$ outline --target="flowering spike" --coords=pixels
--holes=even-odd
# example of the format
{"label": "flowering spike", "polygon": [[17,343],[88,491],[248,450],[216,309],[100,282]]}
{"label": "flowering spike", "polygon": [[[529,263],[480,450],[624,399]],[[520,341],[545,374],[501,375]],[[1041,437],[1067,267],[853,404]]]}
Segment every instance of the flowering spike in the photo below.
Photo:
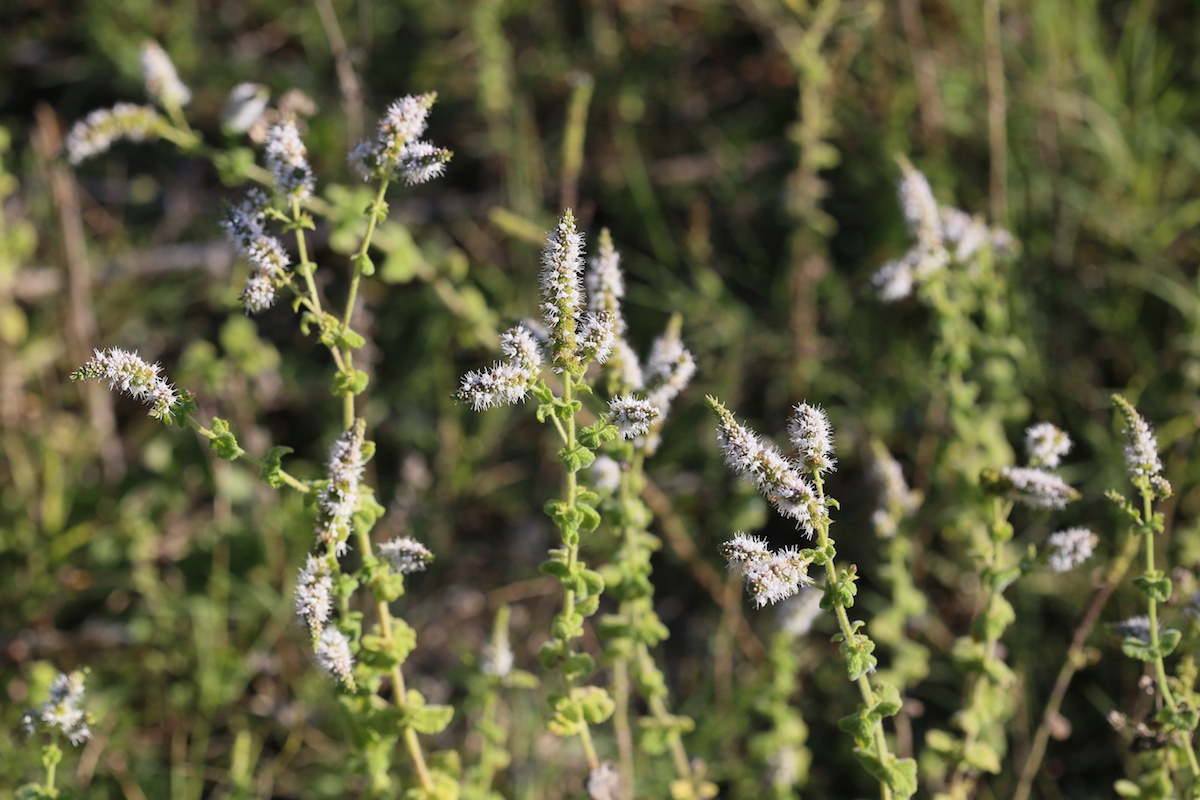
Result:
{"label": "flowering spike", "polygon": [[621,303],[625,293],[624,279],[619,263],[620,257],[613,244],[609,229],[605,228],[600,231],[599,242],[599,254],[589,260],[589,267],[585,277],[588,297],[588,308],[593,312],[609,311],[614,315],[616,336],[624,336],[626,324],[622,314]]}
{"label": "flowering spike", "polygon": [[584,315],[580,328],[578,350],[580,358],[586,363],[592,361],[603,364],[608,358],[617,339],[616,328],[616,315],[607,309],[596,312],[589,312]]}
{"label": "flowering spike", "polygon": [[266,232],[264,225],[265,211],[271,202],[262,190],[253,190],[240,202],[229,206],[222,224],[227,236],[238,252],[252,267],[240,299],[247,313],[258,313],[274,305],[276,288],[286,281],[291,262],[289,256],[280,240]]}
{"label": "flowering spike", "polygon": [[753,595],[757,607],[775,603],[791,597],[804,585],[811,583],[806,572],[810,561],[793,547],[772,553],[764,540],[740,532],[722,546],[722,551],[729,563],[730,568],[738,570],[746,582],[748,591]]}
{"label": "flowering spike", "polygon": [[429,562],[433,561],[433,554],[423,545],[411,537],[399,537],[388,541],[379,546],[380,553],[390,564],[393,570],[400,574],[409,574],[424,570]]}
{"label": "flowering spike", "polygon": [[159,375],[161,368],[158,364],[148,364],[135,353],[117,348],[105,350],[94,350],[93,358],[70,376],[73,381],[94,380],[107,382],[109,389],[118,389],[150,407],[150,416],[170,422],[173,414],[172,409],[179,401],[176,391],[172,385]]}
{"label": "flowering spike", "polygon": [[22,716],[21,724],[27,736],[32,736],[40,730],[49,733],[61,732],[76,747],[91,738],[92,715],[83,708],[85,674],[82,670],[69,673],[60,673],[51,685],[48,699],[35,709],[27,709]]}
{"label": "flowering spike", "polygon": [[307,626],[315,643],[319,638],[332,612],[333,594],[332,572],[326,559],[309,554],[305,564],[301,569],[296,584],[294,602],[294,608],[297,615]]}
{"label": "flowering spike", "polygon": [[816,517],[822,512],[814,489],[791,465],[776,447],[764,444],[754,432],[737,423],[733,416],[718,400],[710,396],[706,400],[718,419],[718,440],[724,453],[726,464],[741,476],[751,479],[781,515],[794,519],[809,537],[813,536]]}
{"label": "flowering spike", "polygon": [[1030,465],[1034,467],[1055,468],[1059,466],[1062,458],[1070,452],[1072,445],[1071,439],[1065,432],[1048,422],[1042,422],[1028,428],[1025,433],[1025,446]]}
{"label": "flowering spike", "polygon": [[833,440],[831,427],[826,413],[818,407],[802,403],[795,406],[793,414],[788,423],[788,431],[792,442],[799,452],[799,457],[809,469],[818,472],[826,472],[834,469],[836,461],[833,457]]}
{"label": "flowering spike", "polygon": [[500,679],[507,677],[511,672],[514,665],[514,655],[510,645],[509,629],[510,611],[508,606],[501,606],[497,613],[491,639],[484,649],[481,661],[481,670],[483,674]]}
{"label": "flowering spike", "polygon": [[330,449],[326,470],[327,481],[318,498],[319,511],[316,532],[319,541],[327,547],[331,546],[336,554],[341,555],[346,551],[351,530],[353,513],[357,510],[359,499],[359,485],[365,466],[363,451],[365,431],[365,420],[357,419],[350,429],[344,432]]}
{"label": "flowering spike", "polygon": [[542,253],[541,285],[542,289],[542,315],[549,334],[551,355],[555,369],[559,371],[577,363],[576,350],[576,333],[583,302],[581,271],[583,266],[584,236],[577,231],[574,214],[568,209],[564,213],[555,229],[548,233]]}
{"label": "flowering spike", "polygon": [[98,109],[90,112],[86,118],[75,123],[65,140],[64,149],[72,165],[77,165],[87,159],[107,151],[116,142],[123,139],[135,142],[142,142],[158,138],[166,123],[153,107],[126,103],[118,103],[110,109]]}
{"label": "flowering spike", "polygon": [[1043,469],[1014,467],[1005,467],[998,472],[985,476],[985,481],[993,485],[1000,493],[1004,494],[1011,500],[1022,503],[1032,508],[1053,509],[1064,509],[1067,503],[1079,499],[1080,493],[1056,475]]}
{"label": "flowering spike", "polygon": [[1053,533],[1047,542],[1051,547],[1048,562],[1052,571],[1056,573],[1067,572],[1081,565],[1091,556],[1099,538],[1089,529],[1082,527],[1073,527]]}
{"label": "flowering spike", "polygon": [[418,139],[426,130],[429,113],[438,95],[433,92],[422,95],[402,97],[392,103],[379,122],[375,138],[358,144],[350,152],[348,158],[351,165],[363,180],[383,179],[399,179],[410,185],[420,184],[441,176],[452,155],[450,151]]}
{"label": "flowering spike", "polygon": [[1152,428],[1128,401],[1120,395],[1115,394],[1112,399],[1123,420],[1123,431],[1127,441],[1124,451],[1127,471],[1135,484],[1139,479],[1154,478],[1162,472],[1162,464],[1158,455],[1158,444]]}
{"label": "flowering spike", "polygon": [[610,419],[618,428],[622,437],[626,439],[630,439],[647,434],[651,425],[660,417],[659,410],[650,401],[628,394],[610,400]]}
{"label": "flowering spike", "polygon": [[302,203],[311,197],[314,186],[314,177],[307,160],[307,150],[301,139],[294,120],[289,118],[271,128],[268,134],[265,151],[267,167],[274,177],[275,188],[289,204],[294,201]]}
{"label": "flowering spike", "polygon": [[330,677],[352,690],[354,686],[353,670],[354,662],[349,641],[343,633],[335,628],[327,628],[322,632],[315,649],[315,655],[318,667]]}
{"label": "flowering spike", "polygon": [[900,465],[881,442],[873,441],[872,446],[873,459],[871,466],[871,475],[879,494],[879,506],[873,513],[872,518],[877,534],[883,538],[890,538],[896,535],[898,520],[913,514],[923,499],[919,491],[910,490]]}
{"label": "flowering spike", "polygon": [[141,63],[144,83],[148,95],[165,109],[180,108],[189,104],[192,94],[187,86],[182,83],[168,54],[155,41],[145,41],[141,51]]}
{"label": "flowering spike", "polygon": [[525,325],[517,325],[504,333],[501,337],[500,349],[507,362],[496,362],[488,369],[471,371],[463,376],[456,396],[459,400],[469,403],[474,411],[480,411],[499,406],[515,404],[524,400],[530,387],[536,379],[541,365],[541,357],[539,345],[532,332]]}
{"label": "flowering spike", "polygon": [[689,384],[696,371],[695,361],[691,353],[684,347],[680,334],[683,319],[677,314],[672,316],[666,330],[652,345],[645,370],[645,386],[648,397],[665,415],[671,403]]}

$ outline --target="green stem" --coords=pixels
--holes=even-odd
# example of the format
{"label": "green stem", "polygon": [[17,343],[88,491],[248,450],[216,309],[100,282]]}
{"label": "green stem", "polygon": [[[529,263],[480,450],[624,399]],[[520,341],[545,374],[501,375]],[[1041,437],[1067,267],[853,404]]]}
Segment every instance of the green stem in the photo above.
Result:
{"label": "green stem", "polygon": [[[311,487],[280,468],[278,475],[285,484],[299,492],[306,494],[311,493]],[[203,425],[193,416],[189,414],[183,417],[188,426],[209,440],[214,440],[218,437],[213,431]],[[237,457],[261,470],[266,467],[266,462],[241,450]]]}

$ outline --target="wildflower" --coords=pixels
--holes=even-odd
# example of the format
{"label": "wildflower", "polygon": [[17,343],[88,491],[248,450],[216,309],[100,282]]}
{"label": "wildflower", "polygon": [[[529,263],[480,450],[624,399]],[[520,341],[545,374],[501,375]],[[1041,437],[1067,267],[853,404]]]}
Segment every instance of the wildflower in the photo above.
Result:
{"label": "wildflower", "polygon": [[148,95],[166,109],[180,108],[188,104],[192,96],[191,91],[181,81],[169,56],[156,42],[148,41],[143,44],[141,52],[141,63],[144,83]]}
{"label": "wildflower", "polygon": [[791,440],[805,465],[814,472],[825,472],[833,469],[836,461],[832,456],[833,450],[832,430],[827,416],[821,408],[804,403],[795,406],[793,414],[788,423],[788,429]]}
{"label": "wildflower", "polygon": [[71,375],[71,380],[102,380],[107,382],[109,389],[118,389],[150,407],[150,416],[170,422],[172,418],[172,409],[179,399],[173,386],[159,375],[161,368],[158,363],[148,364],[135,353],[116,348],[104,350],[94,350],[93,358]]}
{"label": "wildflower", "polygon": [[815,621],[821,614],[820,602],[823,596],[823,591],[813,587],[802,587],[797,593],[780,604],[777,620],[778,629],[794,637],[799,638],[807,634]]}
{"label": "wildflower", "polygon": [[307,150],[301,139],[294,120],[289,118],[271,128],[266,142],[265,153],[266,164],[274,179],[276,190],[289,202],[304,202],[311,196],[314,188],[314,177],[307,160]]}
{"label": "wildflower", "polygon": [[83,120],[74,125],[65,140],[64,148],[71,165],[77,165],[87,159],[107,151],[116,142],[123,139],[135,142],[142,142],[157,138],[166,122],[153,107],[125,103],[118,103],[110,109],[98,109],[93,111]]}
{"label": "wildflower", "polygon": [[796,548],[786,548],[767,557],[749,560],[739,568],[757,607],[773,604],[791,597],[804,585],[811,583],[807,574],[807,568],[810,562]]}
{"label": "wildflower", "polygon": [[640,361],[637,355],[624,339],[618,337],[615,342],[606,364],[612,373],[616,375],[620,385],[630,391],[644,389],[644,378]]}
{"label": "wildflower", "polygon": [[326,628],[322,633],[315,650],[315,656],[319,668],[329,676],[351,689],[354,684],[352,671],[354,663],[349,641],[343,633],[335,628]]}
{"label": "wildflower", "polygon": [[253,190],[240,202],[229,206],[222,224],[227,236],[238,252],[252,267],[241,296],[242,303],[248,313],[260,313],[274,304],[277,285],[285,280],[290,264],[290,258],[280,240],[266,232],[264,227],[265,209],[270,205],[266,194],[260,190]]}
{"label": "wildflower", "polygon": [[348,547],[347,541],[351,531],[352,516],[359,503],[359,485],[365,465],[363,453],[365,422],[360,419],[331,446],[326,469],[327,481],[318,498],[319,514],[316,531],[319,541],[327,546],[333,546],[335,553],[341,555]]}
{"label": "wildflower", "polygon": [[684,346],[680,336],[680,322],[677,315],[672,320],[665,332],[652,344],[646,366],[644,383],[648,398],[665,413],[670,404],[689,384],[696,371],[696,366],[693,356]]}
{"label": "wildflower", "polygon": [[718,417],[718,440],[723,450],[726,464],[737,473],[754,481],[759,491],[772,502],[781,515],[795,519],[808,536],[813,536],[815,519],[821,512],[814,489],[792,466],[778,449],[764,444],[753,432],[737,423],[732,414],[715,398],[709,397],[708,402]]}
{"label": "wildflower", "polygon": [[405,96],[393,102],[379,122],[375,138],[358,144],[351,151],[348,157],[350,164],[363,180],[382,179],[400,179],[411,185],[424,183],[442,175],[446,164],[453,155],[450,151],[418,139],[426,130],[429,112],[436,99],[436,92],[417,96]]}
{"label": "wildflower", "polygon": [[236,84],[230,92],[220,116],[222,127],[225,132],[236,135],[244,134],[256,124],[266,111],[270,94],[269,90],[264,84],[250,82]]}
{"label": "wildflower", "polygon": [[1127,470],[1135,482],[1140,478],[1154,478],[1162,472],[1162,465],[1158,455],[1158,447],[1156,438],[1151,427],[1129,402],[1119,395],[1114,395],[1113,399],[1123,420],[1123,430],[1127,443],[1124,449],[1124,454]]}
{"label": "wildflower", "polygon": [[1005,467],[999,471],[1000,484],[1005,490],[1009,499],[1023,503],[1031,508],[1060,509],[1064,508],[1068,502],[1078,499],[1079,493],[1056,475],[1045,470],[1034,468]]}
{"label": "wildflower", "polygon": [[485,675],[502,679],[510,674],[514,665],[514,656],[509,639],[507,626],[496,625],[490,643],[485,646],[481,663],[481,670]]}
{"label": "wildflower", "polygon": [[423,545],[411,537],[398,537],[380,545],[380,553],[391,565],[396,572],[402,574],[409,574],[424,570],[429,562],[433,561],[433,554]]}
{"label": "wildflower", "polygon": [[1151,640],[1151,629],[1149,617],[1143,615],[1129,618],[1121,622],[1109,624],[1110,629],[1119,636],[1130,639],[1134,639],[1148,645]]}
{"label": "wildflower", "polygon": [[618,427],[621,436],[626,439],[632,439],[639,436],[643,436],[649,431],[650,427],[660,416],[658,408],[652,405],[650,401],[628,394],[610,400],[610,416],[612,423]]}
{"label": "wildflower", "polygon": [[1030,465],[1036,467],[1055,468],[1059,466],[1062,457],[1070,452],[1072,445],[1071,439],[1065,432],[1048,422],[1042,422],[1028,428],[1025,433],[1025,446]]}
{"label": "wildflower", "polygon": [[1074,527],[1056,532],[1050,536],[1048,543],[1051,549],[1049,557],[1049,566],[1054,573],[1064,573],[1079,566],[1092,556],[1094,548],[1098,542],[1098,538],[1091,530],[1081,527]]}
{"label": "wildflower", "polygon": [[473,410],[481,411],[489,408],[521,402],[537,377],[541,359],[538,343],[530,329],[523,325],[518,325],[501,335],[501,352],[507,358],[507,362],[496,362],[488,369],[469,372],[463,376],[456,397],[470,404]]}
{"label": "wildflower", "polygon": [[617,461],[606,455],[598,455],[589,468],[593,474],[593,485],[596,490],[614,492],[619,488],[622,467]]}
{"label": "wildflower", "polygon": [[332,612],[333,581],[329,564],[326,559],[309,554],[305,565],[301,569],[296,583],[294,606],[297,616],[306,624],[315,640],[320,636]]}
{"label": "wildflower", "polygon": [[599,254],[591,259],[585,278],[588,297],[588,308],[593,312],[609,311],[615,318],[615,331],[617,336],[624,336],[626,324],[621,312],[621,302],[625,293],[624,281],[619,262],[620,257],[613,244],[610,232],[606,228],[601,231],[599,239]]}
{"label": "wildflower", "polygon": [[621,786],[619,773],[614,765],[608,761],[604,761],[594,770],[590,773],[587,780],[586,789],[591,800],[618,800],[621,796]]}
{"label": "wildflower", "polygon": [[904,260],[893,260],[886,263],[871,279],[879,293],[880,299],[886,302],[895,302],[908,296],[912,293],[914,285],[914,276],[910,265]]}
{"label": "wildflower", "polygon": [[35,709],[27,709],[21,719],[21,724],[27,736],[32,736],[40,730],[49,733],[62,732],[72,744],[77,746],[91,738],[92,716],[82,706],[85,690],[84,684],[85,674],[81,670],[69,673],[60,673],[51,685],[48,699]]}
{"label": "wildflower", "polygon": [[737,532],[733,538],[722,545],[721,550],[728,562],[731,569],[740,569],[750,562],[759,560],[770,556],[770,549],[765,539],[747,534],[743,532]]}
{"label": "wildflower", "polygon": [[934,252],[944,249],[943,236],[938,204],[928,181],[924,175],[905,160],[901,162],[902,175],[898,185],[898,196],[909,232],[917,241],[919,247],[925,251]]}
{"label": "wildflower", "polygon": [[581,279],[584,238],[577,230],[574,215],[567,209],[554,230],[548,234],[542,253],[541,291],[542,295],[542,314],[550,339],[551,351],[556,369],[561,370],[576,352],[576,330],[583,303]]}
{"label": "wildflower", "polygon": [[873,447],[874,458],[871,465],[871,476],[879,492],[879,507],[873,513],[872,518],[877,534],[883,538],[890,538],[896,534],[898,520],[912,514],[921,503],[921,493],[909,489],[900,465],[881,443],[876,442]]}
{"label": "wildflower", "polygon": [[579,332],[578,354],[586,361],[593,361],[603,364],[609,356],[617,337],[616,330],[616,315],[607,309],[596,312],[588,312],[583,317]]}

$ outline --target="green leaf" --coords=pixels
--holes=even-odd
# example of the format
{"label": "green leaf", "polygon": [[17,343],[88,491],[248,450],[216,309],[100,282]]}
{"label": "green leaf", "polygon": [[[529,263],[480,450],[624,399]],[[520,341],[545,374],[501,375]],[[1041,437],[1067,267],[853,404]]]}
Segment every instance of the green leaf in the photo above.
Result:
{"label": "green leaf", "polygon": [[214,418],[211,429],[215,436],[210,441],[210,446],[217,456],[223,460],[234,461],[245,453],[237,443],[237,439],[231,431],[227,422],[220,418]]}
{"label": "green leaf", "polygon": [[1181,632],[1175,629],[1166,629],[1160,633],[1159,639],[1161,651],[1164,657],[1169,656],[1175,649],[1179,643],[1181,638]]}
{"label": "green leaf", "polygon": [[1133,580],[1134,585],[1151,599],[1161,603],[1167,602],[1170,598],[1172,590],[1171,579],[1159,570],[1149,571]]}
{"label": "green leaf", "polygon": [[1001,769],[1000,754],[990,745],[980,741],[974,741],[966,750],[963,755],[963,759],[967,764],[980,771],[992,774],[998,774]]}
{"label": "green leaf", "polygon": [[1152,662],[1156,660],[1158,651],[1149,643],[1133,637],[1127,637],[1122,643],[1121,647],[1124,654],[1129,657],[1144,662]]}
{"label": "green leaf", "polygon": [[282,475],[282,457],[292,452],[293,448],[279,446],[271,448],[265,456],[260,479],[271,488],[280,488],[285,485]]}
{"label": "green leaf", "polygon": [[353,262],[356,269],[359,270],[362,276],[370,276],[375,274],[375,264],[367,253],[362,253],[354,257]]}
{"label": "green leaf", "polygon": [[878,713],[859,703],[857,711],[838,720],[838,727],[851,735],[857,745],[866,747],[873,740],[875,728],[880,718]]}
{"label": "green leaf", "polygon": [[340,371],[334,374],[332,393],[335,396],[357,395],[365,391],[369,381],[369,376],[361,370],[354,369],[350,371]]}
{"label": "green leaf", "polygon": [[564,464],[568,472],[573,473],[577,472],[589,466],[595,459],[595,454],[587,448],[577,444],[573,447],[564,447],[559,450],[557,456],[559,461]]}
{"label": "green leaf", "polygon": [[615,702],[606,690],[596,686],[578,687],[572,692],[577,701],[587,722],[593,725],[600,725],[609,719],[615,710]]}
{"label": "green leaf", "polygon": [[406,716],[406,721],[409,726],[421,733],[428,735],[432,735],[440,733],[448,727],[454,715],[454,710],[451,706],[441,705],[429,705],[417,708],[410,708]]}

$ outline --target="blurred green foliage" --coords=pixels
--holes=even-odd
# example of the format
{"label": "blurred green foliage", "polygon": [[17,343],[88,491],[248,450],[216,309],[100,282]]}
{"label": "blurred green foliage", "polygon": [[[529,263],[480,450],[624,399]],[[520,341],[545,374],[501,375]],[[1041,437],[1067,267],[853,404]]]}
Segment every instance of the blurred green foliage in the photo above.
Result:
{"label": "blurred green foliage", "polygon": [[[296,498],[266,489],[243,467],[214,460],[195,438],[153,424],[133,404],[66,383],[91,346],[135,346],[201,399],[201,412],[230,418],[246,448],[296,447],[296,473],[314,475],[338,426],[319,349],[298,335],[286,307],[247,321],[216,223],[229,189],[210,166],[160,145],[125,146],[78,169],[78,207],[54,191],[56,162],[35,148],[46,104],[66,125],[94,108],[141,96],[137,53],[144,37],[159,40],[196,94],[189,113],[210,142],[222,143],[218,115],[229,88],[246,79],[307,93],[318,106],[305,140],[333,214],[314,237],[334,297],[367,201],[344,164],[351,136],[398,94],[437,90],[436,139],[457,151],[445,181],[394,198],[390,223],[378,233],[382,284],[364,297],[373,349],[368,414],[375,429],[383,534],[412,530],[439,558],[406,598],[405,616],[419,631],[411,681],[435,701],[462,695],[463,659],[481,651],[497,607],[511,602],[517,663],[531,669],[556,599],[535,569],[553,535],[539,509],[554,487],[555,463],[526,413],[473,414],[450,399],[461,371],[491,358],[497,328],[536,312],[537,240],[559,212],[566,118],[578,73],[593,79],[576,212],[585,231],[610,228],[626,268],[631,341],[646,342],[678,311],[700,373],[674,410],[661,453],[648,467],[661,526],[685,531],[691,552],[671,537],[655,561],[658,613],[673,633],[662,654],[678,712],[698,720],[689,752],[722,755],[709,772],[731,796],[751,796],[762,754],[747,738],[773,712],[745,692],[791,692],[808,728],[809,796],[849,796],[870,791],[834,726],[853,706],[823,620],[785,659],[767,613],[747,613],[701,579],[722,572],[715,544],[764,515],[762,502],[724,473],[700,398],[714,392],[752,421],[777,419],[802,398],[829,409],[842,461],[828,488],[843,503],[836,530],[846,563],[858,563],[863,607],[883,602],[864,455],[873,436],[885,441],[929,500],[912,531],[924,554],[914,577],[930,600],[921,640],[935,651],[929,676],[912,690],[910,745],[956,710],[962,678],[939,657],[971,623],[975,583],[942,526],[964,484],[942,471],[958,425],[938,404],[943,373],[929,365],[938,335],[928,313],[913,301],[883,306],[870,291],[870,274],[908,246],[893,188],[903,153],[928,175],[940,200],[1006,224],[1023,246],[989,303],[1001,308],[1014,349],[976,354],[990,454],[1008,452],[1028,422],[1050,419],[1078,442],[1064,472],[1086,496],[1068,516],[1101,532],[1101,555],[1115,552],[1118,524],[1100,496],[1123,479],[1107,398],[1121,388],[1157,426],[1175,496],[1166,503],[1165,563],[1192,571],[1200,557],[1200,461],[1194,450],[1200,404],[1200,240],[1200,103],[1195,6],[1184,0],[1002,2],[992,39],[980,4],[959,0],[650,3],[627,0],[570,5],[511,0],[332,3],[362,92],[361,106],[345,96],[329,31],[311,3],[127,0],[120,3],[15,3],[0,10],[0,127],[0,203],[0,792],[31,778],[32,760],[15,724],[49,669],[88,667],[97,738],[62,765],[79,797],[343,797],[356,794],[333,694],[312,669],[289,606],[290,582],[312,535],[309,518]],[[1077,733],[1052,745],[1035,793],[1046,798],[1105,794],[1136,760],[1104,714],[1141,709],[1136,670],[1101,629],[1062,712]],[[1088,575],[1034,576],[1010,597],[1019,619],[1004,641],[1021,685],[1009,751],[1021,758],[1089,592]],[[540,739],[539,703],[519,695],[506,699],[513,763],[497,787],[506,797],[578,796],[579,756]],[[1136,592],[1123,587],[1104,616],[1116,620],[1139,609]],[[1011,795],[1016,767],[983,784],[981,797]],[[1046,518],[1017,514],[1018,536],[1048,534]],[[785,545],[794,532],[773,521],[767,535]],[[784,661],[798,688],[768,670]],[[1003,98],[987,65],[1001,65]]]}

